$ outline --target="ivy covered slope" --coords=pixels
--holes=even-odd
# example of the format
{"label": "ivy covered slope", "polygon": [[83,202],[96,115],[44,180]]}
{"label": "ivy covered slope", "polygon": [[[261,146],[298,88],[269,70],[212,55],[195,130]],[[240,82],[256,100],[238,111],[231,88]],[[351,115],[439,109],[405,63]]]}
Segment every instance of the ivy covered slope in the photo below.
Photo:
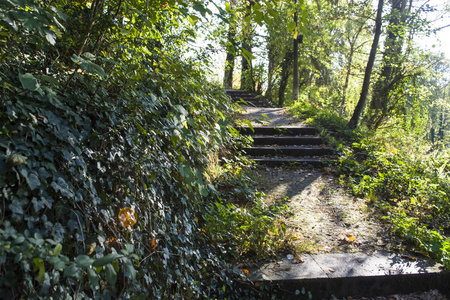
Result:
{"label": "ivy covered slope", "polygon": [[190,4],[186,1],[59,1],[7,0],[0,3],[0,76],[1,80],[0,117],[0,296],[7,298],[24,298],[51,297],[55,299],[78,298],[168,298],[218,297],[217,291],[225,290],[223,273],[217,272],[220,262],[208,248],[208,243],[199,226],[204,207],[203,200],[215,188],[204,179],[204,169],[208,162],[208,154],[229,137],[221,111],[226,111],[227,99],[207,83],[195,60],[183,59],[183,42],[193,34],[191,28],[180,20],[196,20],[206,9],[198,3]]}

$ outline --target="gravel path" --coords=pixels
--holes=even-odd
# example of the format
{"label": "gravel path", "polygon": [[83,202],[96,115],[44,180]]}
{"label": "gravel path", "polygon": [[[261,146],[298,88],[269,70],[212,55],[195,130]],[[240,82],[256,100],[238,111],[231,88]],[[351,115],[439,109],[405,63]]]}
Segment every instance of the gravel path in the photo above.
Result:
{"label": "gravel path", "polygon": [[331,253],[364,252],[369,254],[375,250],[388,251],[394,246],[389,225],[382,221],[380,216],[376,215],[364,199],[355,198],[342,188],[335,177],[322,171],[315,171],[303,169],[279,168],[258,168],[257,175],[258,189],[266,193],[266,200],[268,204],[278,201],[286,202],[294,215],[292,219],[286,220],[291,241],[295,246],[298,253],[306,252],[311,253]]}

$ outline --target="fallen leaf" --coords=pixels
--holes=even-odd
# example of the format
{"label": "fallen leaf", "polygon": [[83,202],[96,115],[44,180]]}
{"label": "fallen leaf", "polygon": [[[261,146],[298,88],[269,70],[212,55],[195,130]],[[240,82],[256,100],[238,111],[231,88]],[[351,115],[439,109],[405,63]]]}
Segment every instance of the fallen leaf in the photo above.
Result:
{"label": "fallen leaf", "polygon": [[240,270],[244,275],[248,275],[249,273],[250,272],[246,269],[242,269]]}
{"label": "fallen leaf", "polygon": [[346,234],[346,237],[343,239],[348,242],[353,243],[356,239],[355,237],[349,234]]}
{"label": "fallen leaf", "polygon": [[306,261],[299,256],[296,256],[294,259],[297,264],[299,263],[303,263]]}
{"label": "fallen leaf", "polygon": [[150,239],[150,247],[151,253],[153,253],[157,246],[157,243],[155,237],[152,237],[151,241]]}
{"label": "fallen leaf", "polygon": [[96,243],[94,242],[95,243],[91,243],[89,247],[89,251],[88,251],[87,255],[91,255],[95,250],[96,252]]}
{"label": "fallen leaf", "polygon": [[133,208],[129,207],[123,207],[119,212],[118,217],[121,224],[125,227],[130,227],[136,224],[137,220],[137,215]]}

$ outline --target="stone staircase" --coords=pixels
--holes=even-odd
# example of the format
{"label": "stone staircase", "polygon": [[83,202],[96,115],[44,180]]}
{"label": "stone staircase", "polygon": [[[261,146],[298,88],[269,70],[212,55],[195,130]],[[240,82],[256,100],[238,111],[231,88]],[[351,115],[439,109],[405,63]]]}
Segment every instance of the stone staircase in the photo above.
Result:
{"label": "stone staircase", "polygon": [[[243,149],[248,156],[256,162],[262,165],[272,166],[291,165],[296,164],[314,166],[314,167],[325,166],[332,162],[333,154],[333,150],[325,145],[322,138],[318,136],[315,128],[303,126],[253,126],[253,130],[249,127],[236,127],[240,134],[250,136],[254,141],[252,146]],[[226,90],[227,94],[235,101],[242,99],[249,105],[260,107],[270,107],[264,98],[253,93],[236,90]]]}
{"label": "stone staircase", "polygon": [[240,104],[257,107],[273,107],[273,105],[263,96],[259,94],[253,92],[238,90],[225,90],[228,95],[230,96],[234,103],[235,102],[243,102]]}

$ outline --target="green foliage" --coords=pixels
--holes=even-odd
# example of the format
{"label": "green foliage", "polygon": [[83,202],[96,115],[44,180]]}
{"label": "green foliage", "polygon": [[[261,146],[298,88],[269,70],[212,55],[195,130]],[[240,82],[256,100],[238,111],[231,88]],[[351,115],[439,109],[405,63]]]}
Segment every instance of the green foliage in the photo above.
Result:
{"label": "green foliage", "polygon": [[[196,62],[185,58],[183,41],[193,34],[190,25],[176,21],[202,12],[206,8],[199,2],[180,1],[141,1],[105,1],[61,3],[55,2],[53,7],[42,1],[8,1],[0,5],[1,34],[0,167],[0,188],[3,204],[0,210],[0,294],[7,298],[131,298],[221,298],[224,292],[213,285],[229,286],[221,259],[213,253],[195,220],[204,213],[206,196],[215,189],[203,176],[211,152],[233,139],[224,115],[229,108],[228,98],[216,87],[209,84]],[[128,206],[137,214],[137,223],[133,226],[125,225],[118,217],[119,210]]]}
{"label": "green foliage", "polygon": [[286,231],[285,223],[277,221],[280,217],[286,215],[287,207],[274,205],[270,206],[266,206],[260,199],[258,202],[246,207],[239,207],[231,203],[223,204],[219,202],[215,202],[215,207],[210,207],[210,212],[204,216],[206,221],[205,230],[219,245],[223,250],[236,259],[242,259],[243,256],[256,256],[260,259],[276,253],[284,243],[284,239]]}
{"label": "green foliage", "polygon": [[449,260],[449,241],[450,202],[449,193],[450,179],[447,174],[437,171],[442,170],[447,166],[447,158],[433,159],[423,157],[413,160],[410,156],[405,154],[394,146],[378,138],[365,138],[349,147],[342,145],[341,150],[343,154],[340,159],[338,171],[341,175],[342,180],[351,187],[355,195],[368,197],[385,212],[386,218],[394,224],[397,232],[412,242],[421,249],[450,267]]}
{"label": "green foliage", "polygon": [[255,184],[249,174],[251,165],[245,157],[235,157],[231,159],[222,159],[223,163],[209,168],[209,181],[214,184],[215,190],[210,194],[211,202],[207,208],[207,212],[203,215],[205,232],[219,247],[220,251],[233,260],[242,259],[248,257],[262,259],[275,254],[285,245],[285,237],[286,227],[283,219],[289,216],[288,207],[281,204],[274,204],[267,206],[263,201],[263,194],[256,192],[254,188]]}
{"label": "green foliage", "polygon": [[289,107],[289,113],[295,117],[306,122],[317,129],[319,132],[325,139],[327,143],[337,147],[344,140],[356,140],[361,133],[353,131],[347,127],[348,122],[340,116],[334,111],[319,107],[311,103],[303,101],[300,101]]}

